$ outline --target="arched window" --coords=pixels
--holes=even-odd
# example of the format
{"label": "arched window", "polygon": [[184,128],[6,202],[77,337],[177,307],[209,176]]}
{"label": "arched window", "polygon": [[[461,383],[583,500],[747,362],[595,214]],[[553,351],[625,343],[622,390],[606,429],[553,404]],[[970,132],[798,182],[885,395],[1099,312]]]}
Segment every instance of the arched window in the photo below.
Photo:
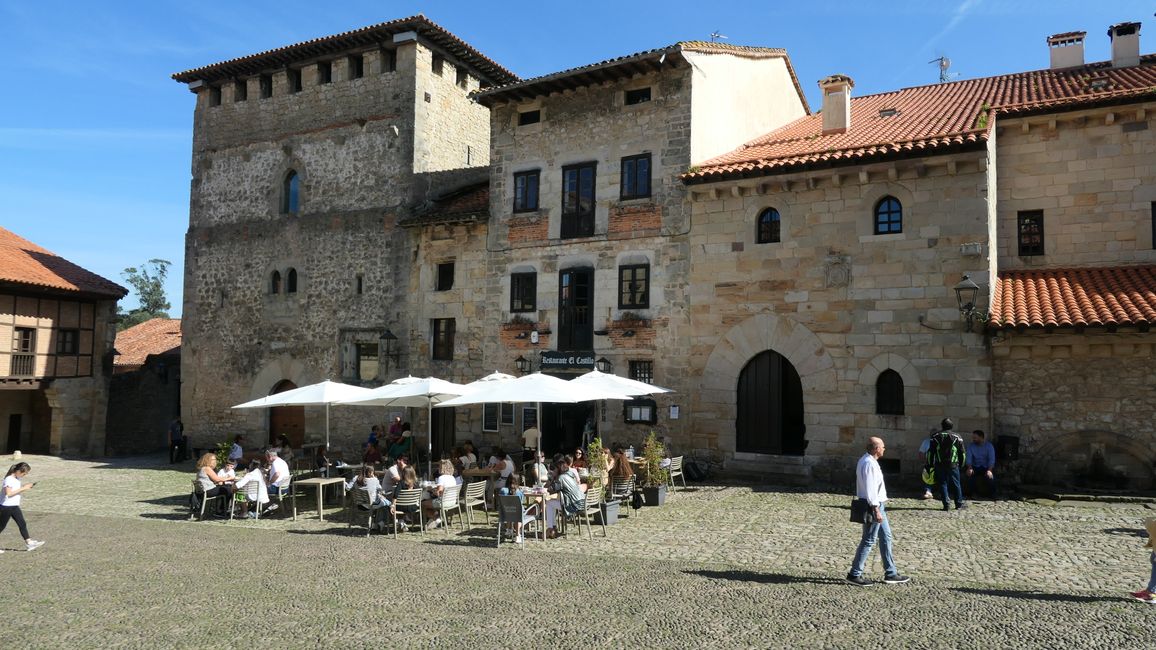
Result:
{"label": "arched window", "polygon": [[888,369],[880,374],[876,382],[876,413],[882,415],[904,415],[904,387],[902,378],[896,370]]}
{"label": "arched window", "polygon": [[780,218],[779,212],[774,208],[766,208],[759,213],[757,223],[757,243],[776,243],[781,241]]}
{"label": "arched window", "polygon": [[894,196],[885,196],[876,204],[874,212],[874,234],[902,233],[902,208],[900,202]]}
{"label": "arched window", "polygon": [[295,269],[291,268],[287,271],[286,282],[286,293],[296,293],[298,284],[297,277],[297,273]]}
{"label": "arched window", "polygon": [[281,291],[282,279],[280,271],[274,270],[271,277],[271,284],[270,288],[272,294],[279,294]]}
{"label": "arched window", "polygon": [[282,192],[281,211],[284,214],[294,214],[298,212],[299,204],[299,175],[291,169],[286,175],[283,182]]}

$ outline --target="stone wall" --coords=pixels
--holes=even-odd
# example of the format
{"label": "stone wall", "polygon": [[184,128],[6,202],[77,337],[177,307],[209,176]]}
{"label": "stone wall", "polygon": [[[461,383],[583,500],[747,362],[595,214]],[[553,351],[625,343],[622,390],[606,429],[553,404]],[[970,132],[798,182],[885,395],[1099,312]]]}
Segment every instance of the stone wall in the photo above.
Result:
{"label": "stone wall", "polygon": [[1060,484],[1084,487],[1112,487],[1106,476],[1090,476],[1094,457],[1102,458],[1108,473],[1128,477],[1130,489],[1150,489],[1156,485],[1156,424],[1152,417],[1152,407],[1156,402],[1156,345],[1149,334],[1089,331],[1079,334],[1061,332],[1003,333],[993,346],[994,431],[999,436],[1018,436],[1020,460],[1010,466],[1020,481],[1036,484]]}
{"label": "stone wall", "polygon": [[[983,283],[988,273],[988,172],[986,152],[903,162],[693,188],[690,287],[692,347],[689,362],[700,389],[692,396],[693,446],[715,448],[735,456],[736,387],[741,370],[757,353],[772,349],[788,359],[802,378],[807,447],[804,458],[821,478],[847,475],[871,434],[884,436],[891,458],[899,459],[903,473],[918,471],[910,459],[929,429],[949,414],[962,429],[988,427],[990,364],[980,333],[964,333],[952,288],[966,271]],[[906,411],[900,418],[875,414],[875,380],[889,367],[904,379]],[[903,205],[903,232],[898,234],[873,235],[873,210],[880,197],[896,196]],[[756,244],[756,216],[768,206],[780,211],[780,243]],[[780,459],[740,453],[734,465],[753,470],[774,466]],[[985,256],[963,255],[961,243],[982,242]]]}
{"label": "stone wall", "polygon": [[107,419],[105,453],[112,456],[147,453],[169,448],[168,429],[171,420],[180,415],[180,386],[181,378],[179,357],[149,357],[139,370],[113,375],[110,382]]}
{"label": "stone wall", "polygon": [[[1156,245],[1153,241],[1153,204],[1156,200],[1156,185],[1152,162],[1156,155],[1156,129],[1152,128],[1155,104],[1151,103],[1018,119],[999,119],[998,126],[1000,190],[998,208],[1001,269],[1041,267],[1086,266],[1156,262]],[[1044,211],[1045,255],[1019,257],[1016,213],[1027,210]]]}

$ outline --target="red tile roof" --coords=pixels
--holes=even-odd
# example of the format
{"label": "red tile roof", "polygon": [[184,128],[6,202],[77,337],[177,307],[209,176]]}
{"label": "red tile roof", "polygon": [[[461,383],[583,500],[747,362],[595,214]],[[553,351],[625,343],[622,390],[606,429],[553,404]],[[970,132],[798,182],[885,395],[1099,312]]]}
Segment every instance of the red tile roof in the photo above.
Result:
{"label": "red tile roof", "polygon": [[117,333],[114,345],[117,355],[114,360],[114,366],[122,370],[143,366],[148,356],[178,353],[181,343],[181,319],[154,318]]}
{"label": "red tile roof", "polygon": [[322,37],[173,74],[172,78],[179,82],[186,83],[196,80],[214,81],[253,74],[272,68],[283,67],[289,64],[334,54],[349,49],[379,46],[383,41],[390,42],[394,34],[413,30],[476,70],[487,82],[502,84],[517,80],[517,76],[422,14],[413,16],[381,23],[329,36]]}
{"label": "red tile roof", "polygon": [[791,77],[793,84],[805,110],[810,114],[810,109],[788,55],[784,49],[740,45],[703,41],[681,41],[668,46],[634,53],[541,76],[513,82],[475,92],[474,97],[484,105],[491,106],[498,101],[523,100],[554,92],[602,83],[610,79],[625,79],[637,74],[657,71],[674,64],[674,57],[685,51],[710,54],[729,54],[746,58],[782,58]]}
{"label": "red tile roof", "polygon": [[[825,167],[860,163],[884,157],[931,154],[984,146],[997,116],[1068,110],[1156,96],[1156,55],[1145,55],[1138,66],[1114,69],[1108,61],[1073,68],[1040,70],[910,88],[855,98],[851,102],[851,127],[844,133],[822,134],[822,113],[806,116],[744,145],[739,149],[704,162],[681,178],[687,183],[711,182],[730,178],[773,174],[810,166]],[[886,109],[894,109],[894,115],[880,114]]]}
{"label": "red tile roof", "polygon": [[0,226],[0,282],[86,294],[118,299],[126,295],[127,289],[76,265]]}
{"label": "red tile roof", "polygon": [[1105,327],[1111,331],[1119,327],[1136,327],[1145,332],[1156,320],[1156,266],[1000,271],[994,291],[988,328],[1007,329],[1072,327],[1078,330],[1087,327]]}

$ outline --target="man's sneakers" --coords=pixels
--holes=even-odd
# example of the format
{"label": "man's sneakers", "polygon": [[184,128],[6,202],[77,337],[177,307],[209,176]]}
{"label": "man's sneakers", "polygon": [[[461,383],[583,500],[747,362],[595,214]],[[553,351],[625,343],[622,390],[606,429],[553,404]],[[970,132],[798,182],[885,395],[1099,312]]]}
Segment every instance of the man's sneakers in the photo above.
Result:
{"label": "man's sneakers", "polygon": [[1150,604],[1156,604],[1156,594],[1145,590],[1140,591],[1131,593],[1130,597],[1135,600]]}
{"label": "man's sneakers", "polygon": [[924,500],[929,500],[933,499],[933,494],[929,491],[925,491],[922,496],[921,498]]}
{"label": "man's sneakers", "polygon": [[966,502],[961,502],[957,504],[956,504],[955,508],[956,510],[960,510],[967,509],[968,507],[968,503]]}
{"label": "man's sneakers", "polygon": [[[859,576],[848,574],[845,581],[853,585],[863,587],[871,586],[875,583],[861,575]],[[887,584],[905,584],[911,581],[910,577],[899,574],[885,576],[883,582]]]}
{"label": "man's sneakers", "polygon": [[905,584],[910,582],[911,578],[900,574],[885,576],[884,583],[889,584]]}
{"label": "man's sneakers", "polygon": [[846,577],[846,581],[851,584],[857,586],[861,587],[865,587],[873,585],[873,581],[869,580],[862,576],[855,576],[849,573]]}
{"label": "man's sneakers", "polygon": [[27,543],[26,550],[30,552],[35,550],[40,547],[44,545],[45,542],[32,539],[29,539],[25,542]]}
{"label": "man's sneakers", "polygon": [[275,511],[279,509],[279,504],[274,503],[267,506],[264,510],[266,513],[270,513]]}

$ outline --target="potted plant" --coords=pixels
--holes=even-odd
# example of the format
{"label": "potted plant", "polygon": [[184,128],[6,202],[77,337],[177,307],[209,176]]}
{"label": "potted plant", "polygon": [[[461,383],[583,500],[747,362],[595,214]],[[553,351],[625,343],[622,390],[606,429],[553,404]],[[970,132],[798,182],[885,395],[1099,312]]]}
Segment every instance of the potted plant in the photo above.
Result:
{"label": "potted plant", "polygon": [[[604,448],[600,437],[595,437],[589,444],[586,451],[587,465],[589,471],[588,490],[600,490],[604,491],[609,487],[607,463],[607,458],[603,452]],[[617,522],[619,507],[618,501],[604,501],[601,507],[600,517],[608,526]]]}
{"label": "potted plant", "polygon": [[666,451],[664,446],[652,430],[644,442],[642,453],[642,463],[640,469],[640,477],[645,505],[650,506],[659,506],[665,503],[666,494],[669,471],[662,463],[666,456]]}

